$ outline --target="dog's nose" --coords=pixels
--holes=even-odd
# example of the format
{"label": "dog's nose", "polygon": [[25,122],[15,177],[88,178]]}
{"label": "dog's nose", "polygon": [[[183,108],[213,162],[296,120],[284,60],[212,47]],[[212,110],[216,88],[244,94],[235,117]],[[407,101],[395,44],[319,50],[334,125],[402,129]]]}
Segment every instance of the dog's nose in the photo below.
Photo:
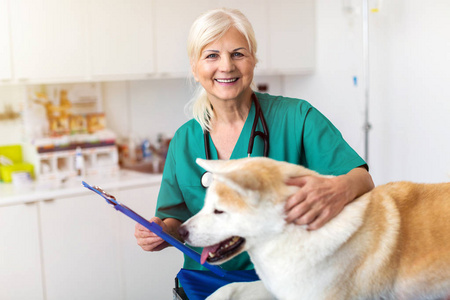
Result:
{"label": "dog's nose", "polygon": [[189,235],[189,231],[186,228],[186,227],[182,225],[182,226],[179,227],[178,232],[180,236],[185,242]]}

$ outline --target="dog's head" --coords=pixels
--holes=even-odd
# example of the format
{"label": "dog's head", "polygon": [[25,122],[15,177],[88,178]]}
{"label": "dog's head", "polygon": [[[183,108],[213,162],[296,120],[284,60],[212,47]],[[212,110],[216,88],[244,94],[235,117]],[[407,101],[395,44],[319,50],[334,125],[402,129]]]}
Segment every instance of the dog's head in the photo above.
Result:
{"label": "dog's head", "polygon": [[201,211],[183,224],[178,231],[188,244],[205,248],[202,254],[202,264],[206,259],[209,263],[220,264],[228,260],[251,247],[252,243],[256,243],[260,240],[281,232],[285,224],[284,203],[286,199],[296,191],[298,187],[288,186],[284,183],[288,178],[316,174],[312,171],[297,165],[277,161],[267,158],[260,157],[226,161],[197,159],[197,163],[206,170],[213,174],[213,182],[207,191],[204,206]]}

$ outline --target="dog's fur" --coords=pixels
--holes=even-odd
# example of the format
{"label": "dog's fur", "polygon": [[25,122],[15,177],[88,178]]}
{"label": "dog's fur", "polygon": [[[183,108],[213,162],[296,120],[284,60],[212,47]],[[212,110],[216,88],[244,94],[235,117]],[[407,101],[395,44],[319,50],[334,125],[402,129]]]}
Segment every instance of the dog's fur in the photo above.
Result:
{"label": "dog's fur", "polygon": [[[250,158],[231,161],[213,161],[197,160],[197,163],[214,174],[214,181],[207,191],[204,208],[181,226],[186,242],[194,246],[207,247],[233,236],[243,237],[246,241],[240,252],[247,251],[263,284],[277,300],[317,299],[436,299],[450,295],[450,183],[434,184],[416,184],[408,182],[389,183],[378,187],[347,205],[340,214],[318,230],[308,231],[305,227],[285,223],[284,201],[299,188],[284,184],[288,178],[308,175],[322,176],[301,166],[276,161],[266,158]],[[221,288],[208,299],[263,299],[263,293],[267,299],[274,299],[265,290],[260,282],[247,283],[234,283]]]}

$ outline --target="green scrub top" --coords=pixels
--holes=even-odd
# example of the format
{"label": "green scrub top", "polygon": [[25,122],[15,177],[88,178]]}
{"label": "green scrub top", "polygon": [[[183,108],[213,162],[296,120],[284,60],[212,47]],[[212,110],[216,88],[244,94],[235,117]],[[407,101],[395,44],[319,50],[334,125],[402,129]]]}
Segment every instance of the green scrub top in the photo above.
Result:
{"label": "green scrub top", "polygon": [[[263,94],[254,92],[258,99],[269,130],[269,158],[301,165],[325,175],[342,175],[359,166],[367,166],[364,161],[345,141],[340,133],[331,122],[309,103],[303,100]],[[201,127],[197,121],[192,119],[178,129],[170,143],[164,169],[162,181],[157,203],[156,216],[162,219],[167,218],[174,218],[183,222],[200,211],[203,206],[206,189],[201,186],[200,178],[205,171],[195,163],[196,158],[206,159],[203,132]],[[255,115],[255,107],[253,103],[239,138],[231,155],[231,159],[235,159],[247,157],[248,144]],[[226,270],[243,270],[254,269],[247,253],[242,253],[233,259],[221,265]],[[252,156],[263,156],[264,143],[260,137],[256,136]],[[185,255],[184,269],[207,270],[199,264]],[[218,159],[217,151],[210,137],[211,159]],[[256,129],[262,131],[262,126],[260,120]],[[192,248],[200,253],[202,248]]]}

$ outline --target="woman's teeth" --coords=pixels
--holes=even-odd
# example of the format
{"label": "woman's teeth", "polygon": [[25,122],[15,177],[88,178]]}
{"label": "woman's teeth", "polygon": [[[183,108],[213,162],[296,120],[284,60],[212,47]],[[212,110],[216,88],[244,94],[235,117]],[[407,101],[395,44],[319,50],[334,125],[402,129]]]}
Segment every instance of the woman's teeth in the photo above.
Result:
{"label": "woman's teeth", "polygon": [[237,78],[232,78],[234,79],[216,79],[216,81],[218,81],[220,83],[229,83],[237,81]]}

